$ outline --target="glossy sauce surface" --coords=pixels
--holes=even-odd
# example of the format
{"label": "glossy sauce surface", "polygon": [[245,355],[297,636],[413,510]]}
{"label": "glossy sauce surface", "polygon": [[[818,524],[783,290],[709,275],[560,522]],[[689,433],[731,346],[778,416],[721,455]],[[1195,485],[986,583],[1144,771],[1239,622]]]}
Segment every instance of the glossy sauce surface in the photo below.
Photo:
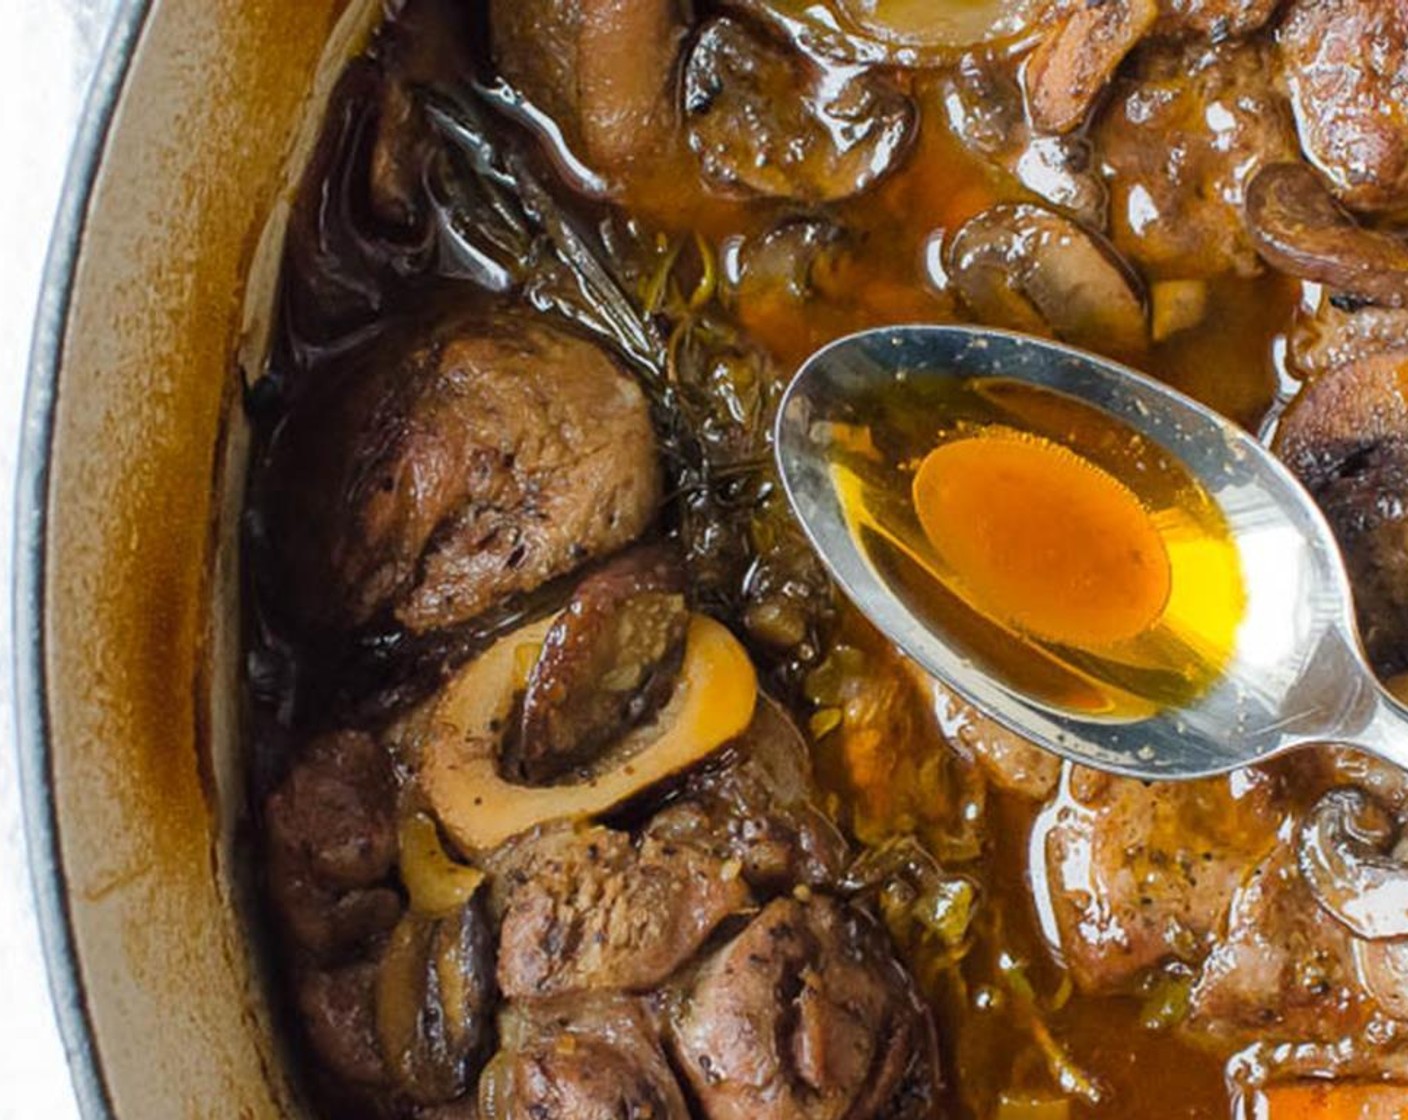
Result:
{"label": "glossy sauce surface", "polygon": [[955,586],[983,612],[1037,638],[1087,650],[1133,639],[1156,625],[1169,598],[1171,576],[1168,552],[1152,518],[1132,491],[1120,481],[1064,447],[1045,438],[995,426],[942,443],[925,457],[914,476],[913,501],[921,527]]}
{"label": "glossy sauce surface", "polygon": [[1097,409],[1047,389],[1001,378],[968,381],[910,378],[876,391],[853,430],[841,433],[831,471],[855,539],[877,571],[920,616],[995,675],[1042,703],[1084,716],[1132,720],[1192,701],[1216,680],[1232,653],[1245,599],[1236,547],[1215,501],[1175,458]]}

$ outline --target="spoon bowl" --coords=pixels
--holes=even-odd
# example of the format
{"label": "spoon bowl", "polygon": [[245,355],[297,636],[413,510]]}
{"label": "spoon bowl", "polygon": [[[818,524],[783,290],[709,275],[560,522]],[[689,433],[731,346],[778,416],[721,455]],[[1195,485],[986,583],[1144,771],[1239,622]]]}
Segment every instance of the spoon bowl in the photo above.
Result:
{"label": "spoon bowl", "polygon": [[[1309,494],[1274,456],[1246,432],[1190,398],[1121,365],[1056,343],[1002,331],[969,327],[916,325],[874,329],[839,339],[805,361],[784,395],[777,420],[775,450],[784,487],[803,528],[837,581],[858,608],[914,661],[1006,727],[1070,760],[1140,779],[1194,778],[1226,772],[1306,744],[1329,741],[1353,744],[1401,765],[1408,765],[1408,712],[1383,690],[1367,665],[1354,621],[1352,595],[1333,533]],[[887,461],[883,449],[913,445],[916,431],[938,432],[956,389],[982,389],[982,378],[1027,385],[1098,410],[1182,465],[1216,503],[1234,546],[1245,598],[1227,658],[1213,680],[1182,702],[1153,705],[1133,715],[1072,710],[1007,672],[963,628],[945,628],[917,609],[902,585],[861,547],[847,510],[836,465],[864,444],[869,462]],[[908,503],[906,466],[889,460],[870,480],[898,504]]]}

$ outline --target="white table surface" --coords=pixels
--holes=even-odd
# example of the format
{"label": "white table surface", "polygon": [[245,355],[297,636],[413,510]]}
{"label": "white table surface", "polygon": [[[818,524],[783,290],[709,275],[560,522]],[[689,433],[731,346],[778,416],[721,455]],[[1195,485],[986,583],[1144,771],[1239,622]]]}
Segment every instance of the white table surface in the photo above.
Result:
{"label": "white table surface", "polygon": [[31,326],[48,236],[79,111],[116,0],[0,0],[0,167],[0,1120],[77,1120],[78,1115],[50,1002],[31,898],[15,772],[11,609],[13,496],[20,413]]}

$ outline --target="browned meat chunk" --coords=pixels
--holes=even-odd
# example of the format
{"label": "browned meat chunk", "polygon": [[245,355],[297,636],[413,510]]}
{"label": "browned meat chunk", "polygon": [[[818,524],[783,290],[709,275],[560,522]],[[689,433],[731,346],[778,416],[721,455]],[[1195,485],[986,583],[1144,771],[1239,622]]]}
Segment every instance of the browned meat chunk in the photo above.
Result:
{"label": "browned meat chunk", "polygon": [[[1304,832],[1300,849],[1292,842],[1272,851],[1234,897],[1225,931],[1192,987],[1187,1031],[1216,1040],[1219,1045],[1251,1046],[1254,1054],[1277,1056],[1275,1064],[1282,1076],[1403,1077],[1405,1066],[1398,1040],[1408,1008],[1408,942],[1401,938],[1362,939],[1331,913],[1348,899],[1320,894],[1306,877]],[[1358,790],[1342,787],[1330,791],[1315,809],[1312,820],[1328,802],[1367,804]],[[1387,901],[1390,921],[1401,926],[1405,920],[1400,884]],[[1354,910],[1354,917],[1367,918],[1375,900],[1365,895],[1368,910]],[[1351,876],[1343,885],[1351,892],[1365,885]],[[1392,860],[1401,862],[1406,854],[1402,844],[1391,853]]]}
{"label": "browned meat chunk", "polygon": [[396,891],[388,886],[338,892],[321,885],[314,879],[271,863],[270,892],[277,912],[291,938],[304,949],[320,958],[337,958],[356,950],[390,930],[402,913],[402,902]]}
{"label": "browned meat chunk", "polygon": [[1262,168],[1251,180],[1246,191],[1246,221],[1258,250],[1267,261],[1288,274],[1328,285],[1333,291],[1393,308],[1402,308],[1408,301],[1408,244],[1391,234],[1362,227],[1337,204],[1319,177],[1305,163],[1275,163]]}
{"label": "browned meat chunk", "polygon": [[771,903],[736,939],[703,964],[673,1032],[677,1058],[709,1120],[840,1120],[844,1118],[928,1116],[934,1104],[937,1073],[930,1026],[916,1005],[905,978],[880,937],[865,919],[826,898],[804,903],[788,897]]}
{"label": "browned meat chunk", "polygon": [[312,393],[280,433],[271,470],[273,530],[295,576],[295,609],[326,625],[364,624],[388,609],[412,632],[442,628],[469,620],[492,605],[620,547],[640,533],[654,513],[661,489],[647,404],[639,389],[596,345],[533,322],[500,321],[489,326],[448,326],[429,344],[374,357],[366,368],[333,386],[338,395],[330,402]]}
{"label": "browned meat chunk", "polygon": [[271,895],[288,931],[303,947],[319,955],[333,954],[355,946],[393,926],[402,908],[398,895],[386,885],[396,859],[395,787],[387,754],[367,735],[349,730],[315,740],[266,802]]}
{"label": "browned meat chunk", "polygon": [[1155,279],[1199,278],[1224,273],[1255,274],[1261,265],[1241,215],[1246,185],[1263,164],[1298,158],[1288,111],[1274,89],[1265,52],[1256,45],[1231,43],[1215,46],[1162,47],[1143,52],[1133,75],[1117,80],[1112,102],[1095,127],[1095,141],[1104,165],[1111,194],[1112,235],[1117,247]]}
{"label": "browned meat chunk", "polygon": [[1408,668],[1408,475],[1408,405],[1403,398],[1403,374],[1408,368],[1408,352],[1389,352],[1362,359],[1326,372],[1305,387],[1282,419],[1275,450],[1314,495],[1332,526],[1345,558],[1354,594],[1361,635],[1375,669],[1386,675]]}
{"label": "browned meat chunk", "polygon": [[346,730],[313,741],[265,805],[271,837],[280,857],[302,865],[323,884],[336,888],[367,886],[387,877],[395,860],[394,784],[389,758],[369,735]]}
{"label": "browned meat chunk", "polygon": [[1401,0],[1292,0],[1280,28],[1278,40],[1304,149],[1345,203],[1357,209],[1389,209],[1408,203],[1408,4]]}
{"label": "browned meat chunk", "polygon": [[412,913],[404,918],[389,941],[379,964],[376,993],[376,1019],[379,1045],[397,1089],[422,1105],[453,1101],[473,1085],[493,1033],[494,981],[492,933],[481,904],[475,901],[452,914],[436,917]]}
{"label": "browned meat chunk", "polygon": [[493,58],[501,73],[566,131],[567,142],[593,170],[611,177],[668,141],[674,122],[675,67],[686,25],[680,0],[491,0],[490,15]]}
{"label": "browned meat chunk", "polygon": [[766,894],[789,890],[796,882],[817,886],[837,882],[846,867],[848,846],[834,825],[810,800],[814,792],[807,744],[789,717],[776,703],[762,696],[749,730],[730,748],[725,765],[689,777],[679,796],[649,822],[646,833],[665,845],[689,845],[709,852],[723,863],[738,867],[745,881]]}
{"label": "browned meat chunk", "polygon": [[375,1011],[377,966],[373,963],[365,962],[329,972],[315,971],[302,977],[297,984],[297,1005],[307,1035],[314,1052],[332,1074],[358,1086],[377,1087],[389,1084],[389,1075],[377,1040]]}
{"label": "browned meat chunk", "polygon": [[1152,27],[1159,14],[1156,0],[1104,0],[1095,4],[1084,0],[1070,0],[1056,6],[1056,18],[1028,58],[1023,73],[1031,121],[1040,131],[1066,133],[1082,123],[1122,60]]}
{"label": "browned meat chunk", "polygon": [[671,696],[682,660],[688,615],[683,593],[683,573],[677,556],[666,546],[652,546],[625,553],[582,581],[548,634],[527,682],[516,758],[523,777],[531,783],[548,783],[572,769],[589,764],[602,747],[653,716]]}
{"label": "browned meat chunk", "polygon": [[632,999],[608,997],[593,999],[574,999],[531,1009],[513,1008],[504,1017],[502,1046],[482,1084],[483,1109],[486,1114],[502,1120],[686,1120],[691,1114],[662,1051],[658,1034],[645,1008]]}
{"label": "browned meat chunk", "polygon": [[845,198],[865,190],[900,162],[913,134],[916,114],[911,100],[883,78],[869,73],[855,74],[839,84],[794,53],[731,18],[719,18],[706,27],[693,48],[686,67],[685,102],[689,142],[699,156],[705,176],[719,187],[814,202]]}
{"label": "browned meat chunk", "polygon": [[627,834],[599,827],[578,832],[562,831],[531,839],[511,857],[512,869],[507,873],[497,973],[503,994],[509,999],[542,999],[590,989],[644,990],[662,982],[693,954],[722,920],[749,905],[748,885],[737,875],[729,877],[719,861],[699,851],[646,837],[637,846]]}
{"label": "browned meat chunk", "polygon": [[1277,844],[1278,812],[1272,779],[1256,771],[1243,771],[1228,778],[1186,783],[1143,783],[1074,768],[1067,791],[1047,808],[1042,822],[1048,898],[1039,900],[1053,919],[1061,953],[1081,989],[1100,991],[1124,987],[1141,971],[1169,957],[1196,963],[1209,949],[1236,890],[1269,848]]}
{"label": "browned meat chunk", "polygon": [[1193,989],[1189,1029],[1239,1039],[1273,1039],[1326,1042],[1360,1036],[1373,1013],[1372,1003],[1356,976],[1351,935],[1319,906],[1296,868],[1293,846],[1286,845],[1258,865],[1235,895],[1223,937],[1208,958]]}

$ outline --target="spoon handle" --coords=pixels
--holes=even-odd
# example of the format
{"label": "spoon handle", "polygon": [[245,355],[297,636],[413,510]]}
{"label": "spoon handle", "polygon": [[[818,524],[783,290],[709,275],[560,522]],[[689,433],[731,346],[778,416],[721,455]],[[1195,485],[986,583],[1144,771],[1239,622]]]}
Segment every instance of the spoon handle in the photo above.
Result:
{"label": "spoon handle", "polygon": [[1362,726],[1340,737],[1342,741],[1365,750],[1403,769],[1408,771],[1408,708],[1396,701],[1381,686],[1370,689],[1370,696]]}

